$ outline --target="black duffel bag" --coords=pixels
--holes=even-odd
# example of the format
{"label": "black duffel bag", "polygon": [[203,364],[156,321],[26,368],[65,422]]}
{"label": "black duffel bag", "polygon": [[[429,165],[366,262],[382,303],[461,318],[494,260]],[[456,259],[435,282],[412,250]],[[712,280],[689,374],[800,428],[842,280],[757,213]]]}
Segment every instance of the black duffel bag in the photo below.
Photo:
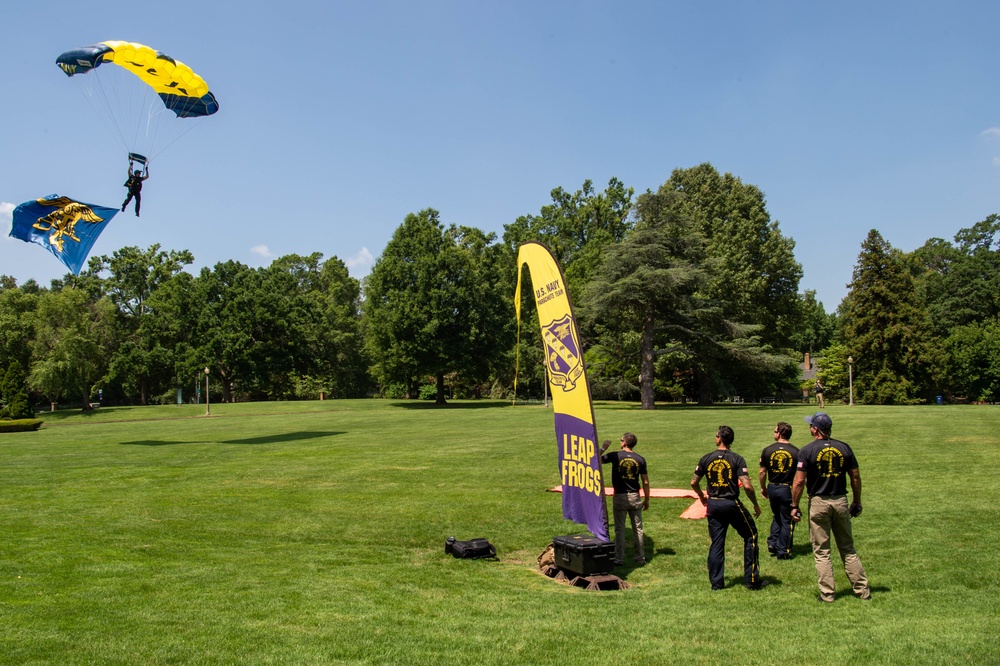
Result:
{"label": "black duffel bag", "polygon": [[454,537],[450,537],[446,540],[445,547],[445,552],[452,554],[455,558],[464,559],[478,559],[497,558],[497,553],[496,548],[486,538],[479,538],[463,541],[456,540]]}

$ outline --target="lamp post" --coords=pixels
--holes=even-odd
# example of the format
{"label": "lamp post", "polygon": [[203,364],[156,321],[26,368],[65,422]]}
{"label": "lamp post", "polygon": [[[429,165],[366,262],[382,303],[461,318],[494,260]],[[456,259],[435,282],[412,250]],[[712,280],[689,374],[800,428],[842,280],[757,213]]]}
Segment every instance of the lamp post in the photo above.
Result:
{"label": "lamp post", "polygon": [[853,357],[849,355],[848,359],[849,369],[849,406],[853,406],[854,402],[853,397]]}
{"label": "lamp post", "polygon": [[205,387],[206,409],[206,416],[210,416],[209,388],[209,368],[205,366],[204,370],[205,378],[206,389]]}

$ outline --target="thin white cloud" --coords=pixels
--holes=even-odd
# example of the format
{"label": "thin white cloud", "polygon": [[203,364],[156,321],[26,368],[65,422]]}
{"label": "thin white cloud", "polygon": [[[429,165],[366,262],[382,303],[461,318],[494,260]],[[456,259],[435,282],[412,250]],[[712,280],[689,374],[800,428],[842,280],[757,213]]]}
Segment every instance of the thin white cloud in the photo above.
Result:
{"label": "thin white cloud", "polygon": [[274,255],[268,246],[264,244],[260,244],[255,246],[250,249],[250,252],[259,256],[263,258],[270,258],[274,256]]}
{"label": "thin white cloud", "polygon": [[8,223],[12,221],[12,213],[15,207],[15,204],[7,202],[0,202],[0,220],[4,223]]}
{"label": "thin white cloud", "polygon": [[[988,128],[980,133],[980,137],[989,140],[991,145],[996,143],[996,139],[1000,139],[1000,127],[995,127]],[[992,165],[996,167],[1000,167],[1000,156],[994,156],[992,160]]]}
{"label": "thin white cloud", "polygon": [[349,269],[360,269],[363,271],[371,267],[373,263],[373,256],[367,247],[362,247],[355,255],[344,259],[344,262]]}

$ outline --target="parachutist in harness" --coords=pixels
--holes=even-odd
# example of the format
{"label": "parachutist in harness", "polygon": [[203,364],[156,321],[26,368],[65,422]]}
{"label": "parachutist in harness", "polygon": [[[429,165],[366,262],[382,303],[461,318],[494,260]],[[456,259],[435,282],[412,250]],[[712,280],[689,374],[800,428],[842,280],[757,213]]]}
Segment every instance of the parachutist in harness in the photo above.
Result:
{"label": "parachutist in harness", "polygon": [[134,196],[135,200],[135,216],[140,217],[141,196],[142,182],[149,178],[148,167],[148,163],[145,163],[142,172],[138,168],[133,171],[134,163],[131,158],[129,164],[128,179],[123,185],[128,188],[128,195],[121,207],[123,213]]}

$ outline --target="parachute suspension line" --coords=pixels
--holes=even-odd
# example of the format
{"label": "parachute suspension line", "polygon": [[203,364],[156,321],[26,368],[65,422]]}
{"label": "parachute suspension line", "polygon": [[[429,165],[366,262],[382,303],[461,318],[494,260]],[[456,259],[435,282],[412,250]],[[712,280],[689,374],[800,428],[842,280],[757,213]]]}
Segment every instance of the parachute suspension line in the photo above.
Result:
{"label": "parachute suspension line", "polygon": [[[128,122],[134,104],[134,100],[127,83],[126,77],[115,68],[105,67],[90,74],[96,74],[96,80],[104,95],[107,111],[121,139],[122,147],[127,151],[135,146],[134,129]],[[131,141],[128,134],[133,134]]]}
{"label": "parachute suspension line", "polygon": [[135,118],[134,132],[131,145],[137,148],[140,144],[140,137],[144,134],[143,129],[148,137],[148,124],[144,129],[143,116],[143,111],[151,108],[148,101],[149,89],[143,85],[141,98],[130,99],[130,103],[135,100],[137,108],[130,108],[128,117]]}
{"label": "parachute suspension line", "polygon": [[188,119],[185,123],[187,129],[180,133],[167,143],[161,147],[154,153],[148,156],[149,161],[158,156],[168,148],[178,141],[202,122],[203,118],[194,118],[192,119]]}
{"label": "parachute suspension line", "polygon": [[[149,147],[151,154],[150,159],[158,155],[193,128],[185,124],[181,126],[186,128],[182,131],[177,130],[176,119],[173,113],[167,109],[161,104],[158,95],[147,107],[146,122],[146,133]],[[161,137],[163,141],[167,141],[166,145],[160,147]]]}
{"label": "parachute suspension line", "polygon": [[[121,147],[127,151],[128,144],[121,127],[112,111],[111,102],[104,89],[102,80],[98,77],[93,77],[86,79],[74,77],[77,83],[77,89],[97,114],[100,119],[111,132],[117,136]],[[99,105],[97,97],[102,101]]]}

